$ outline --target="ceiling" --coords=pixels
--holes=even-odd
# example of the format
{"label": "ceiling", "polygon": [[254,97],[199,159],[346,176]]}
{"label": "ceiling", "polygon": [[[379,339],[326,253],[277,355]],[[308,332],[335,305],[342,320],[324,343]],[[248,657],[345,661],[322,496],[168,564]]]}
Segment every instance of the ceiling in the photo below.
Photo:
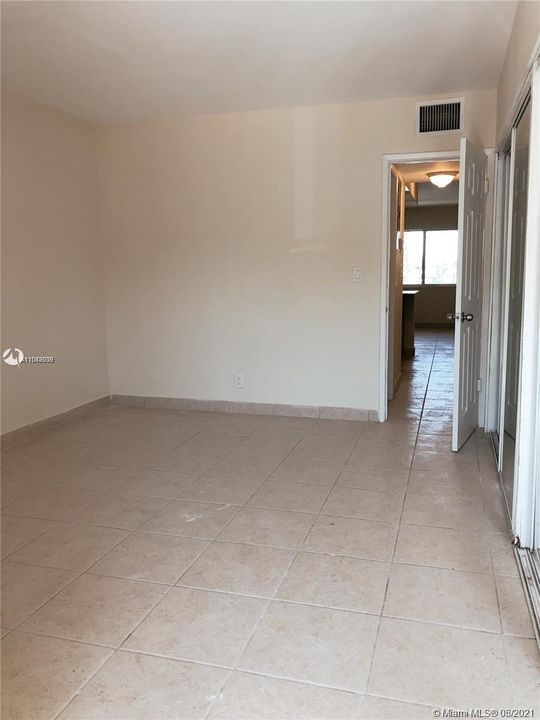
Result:
{"label": "ceiling", "polygon": [[395,165],[405,183],[417,183],[417,202],[413,201],[409,194],[407,194],[407,207],[431,205],[452,205],[458,203],[459,183],[459,176],[445,188],[439,188],[430,182],[426,173],[430,172],[445,171],[459,172],[460,161],[434,161],[430,162],[404,163]]}
{"label": "ceiling", "polygon": [[427,173],[447,170],[454,172],[459,172],[459,161],[442,161],[432,162],[422,163],[410,163],[396,164],[395,166],[402,177],[405,183],[412,182],[422,183],[428,181]]}
{"label": "ceiling", "polygon": [[226,112],[393,97],[439,94],[496,87],[502,65],[517,3],[493,0],[470,1],[306,2],[218,2],[120,1],[94,2],[2,1],[2,76],[6,87],[95,123],[109,123],[140,120],[174,111],[189,114]]}
{"label": "ceiling", "polygon": [[417,188],[417,202],[412,200],[407,192],[406,199],[407,207],[442,205],[458,205],[459,199],[459,181],[457,180],[444,188],[439,188],[429,182],[418,183]]}

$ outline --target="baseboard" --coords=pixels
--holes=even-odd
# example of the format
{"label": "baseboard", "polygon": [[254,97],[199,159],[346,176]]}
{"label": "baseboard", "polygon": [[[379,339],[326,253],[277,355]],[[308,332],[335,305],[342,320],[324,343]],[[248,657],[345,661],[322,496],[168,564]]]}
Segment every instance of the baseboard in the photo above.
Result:
{"label": "baseboard", "polygon": [[62,426],[69,422],[79,419],[100,408],[110,404],[110,396],[104,396],[71,409],[5,433],[1,434],[1,445],[3,451],[28,443],[44,433]]}
{"label": "baseboard", "polygon": [[115,394],[111,396],[111,403],[118,405],[185,410],[246,414],[271,415],[275,416],[364,421],[378,422],[378,410],[373,410],[343,407],[278,404],[232,401],[201,400],[186,398],[151,397]]}

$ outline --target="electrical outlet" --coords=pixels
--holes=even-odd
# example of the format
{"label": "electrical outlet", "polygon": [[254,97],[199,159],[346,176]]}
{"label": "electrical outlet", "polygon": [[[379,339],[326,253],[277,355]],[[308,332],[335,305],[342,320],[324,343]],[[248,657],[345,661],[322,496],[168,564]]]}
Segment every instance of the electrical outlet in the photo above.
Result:
{"label": "electrical outlet", "polygon": [[355,266],[357,267],[353,267],[353,282],[357,283],[361,283],[363,279],[363,271],[362,267]]}
{"label": "electrical outlet", "polygon": [[235,387],[240,389],[244,387],[244,375],[241,373],[236,373],[234,378],[235,382]]}

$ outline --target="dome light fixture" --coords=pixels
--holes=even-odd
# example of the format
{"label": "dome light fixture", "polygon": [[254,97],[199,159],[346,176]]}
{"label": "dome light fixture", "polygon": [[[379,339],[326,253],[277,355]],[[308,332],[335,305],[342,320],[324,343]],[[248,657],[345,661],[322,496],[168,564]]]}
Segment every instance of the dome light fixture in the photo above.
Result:
{"label": "dome light fixture", "polygon": [[430,181],[439,188],[444,188],[448,186],[456,177],[459,173],[456,171],[437,171],[433,172],[426,173],[426,174]]}

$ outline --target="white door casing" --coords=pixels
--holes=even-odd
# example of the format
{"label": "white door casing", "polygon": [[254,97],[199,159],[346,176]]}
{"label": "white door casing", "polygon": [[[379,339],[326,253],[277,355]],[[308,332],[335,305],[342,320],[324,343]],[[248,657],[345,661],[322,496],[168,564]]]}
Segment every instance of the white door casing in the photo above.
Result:
{"label": "white door casing", "polygon": [[482,283],[485,204],[485,180],[486,156],[483,150],[476,148],[464,137],[460,149],[460,170],[457,277],[456,284],[456,314],[454,381],[454,400],[452,449],[457,452],[478,425],[478,386],[480,355],[480,335],[482,304]]}

